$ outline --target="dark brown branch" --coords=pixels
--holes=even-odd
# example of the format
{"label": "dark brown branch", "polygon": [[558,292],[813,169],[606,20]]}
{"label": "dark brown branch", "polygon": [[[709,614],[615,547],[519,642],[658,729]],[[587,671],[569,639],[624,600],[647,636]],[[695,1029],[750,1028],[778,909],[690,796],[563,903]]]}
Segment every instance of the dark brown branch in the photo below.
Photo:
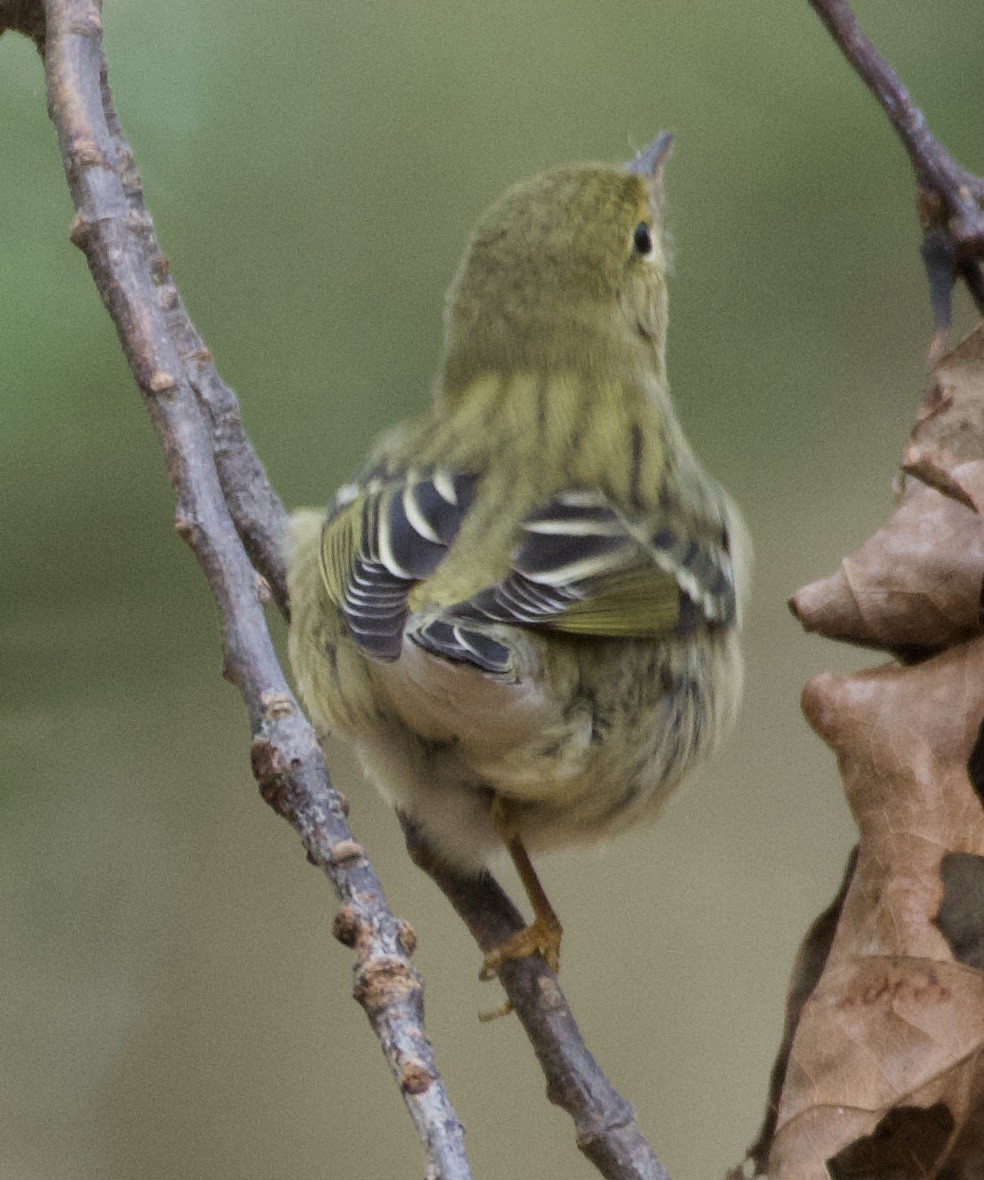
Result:
{"label": "dark brown branch", "polygon": [[[910,157],[920,191],[920,211],[927,230],[941,225],[952,239],[953,256],[949,272],[951,286],[954,275],[964,278],[979,310],[984,310],[984,279],[981,275],[979,260],[984,257],[984,180],[961,168],[935,137],[922,112],[916,107],[897,74],[862,31],[847,0],[809,0],[835,41],[886,113]],[[938,327],[949,327],[949,300],[941,302],[937,293],[933,301]],[[931,288],[940,278],[930,270]]]}
{"label": "dark brown branch", "polygon": [[44,31],[44,15],[41,0],[0,0],[0,35],[9,30],[23,33],[35,41],[40,47],[43,43]]}
{"label": "dark brown branch", "polygon": [[[549,1100],[566,1111],[573,1119],[578,1147],[602,1175],[612,1180],[668,1180],[668,1174],[636,1124],[633,1107],[611,1085],[586,1046],[554,973],[538,955],[503,963],[499,975],[513,1009],[523,1025],[545,1075]],[[526,924],[518,911],[492,876],[461,877],[436,858],[411,822],[401,817],[411,857],[437,884],[467,926],[481,949],[487,952],[499,946]]]}
{"label": "dark brown branch", "polygon": [[[428,1176],[459,1180],[470,1177],[459,1124],[436,1069],[423,1026],[422,984],[411,963],[413,931],[388,910],[379,880],[348,827],[341,799],[331,786],[320,747],[279,666],[265,622],[257,576],[241,544],[226,501],[227,488],[262,471],[250,447],[245,454],[234,396],[218,379],[168,277],[128,150],[121,141],[108,89],[98,0],[45,0],[47,97],[76,211],[71,237],[84,251],[160,439],[177,501],[177,528],[192,549],[213,591],[221,617],[225,675],[242,693],[253,733],[252,762],[265,799],[299,831],[311,861],[327,874],[344,906],[335,925],[336,936],[356,950],[355,993],[379,1038],[427,1153]],[[231,497],[244,516],[259,502],[274,522],[255,534],[272,552],[282,511],[263,477],[254,496]],[[236,478],[219,479],[223,453],[236,469]],[[272,569],[271,584],[282,585],[278,569]]]}

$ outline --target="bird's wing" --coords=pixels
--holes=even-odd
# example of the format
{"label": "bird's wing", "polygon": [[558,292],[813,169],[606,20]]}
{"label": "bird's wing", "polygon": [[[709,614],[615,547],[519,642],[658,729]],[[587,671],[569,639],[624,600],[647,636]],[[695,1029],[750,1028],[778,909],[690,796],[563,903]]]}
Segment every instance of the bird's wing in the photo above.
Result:
{"label": "bird's wing", "polygon": [[362,488],[346,485],[334,499],[322,533],[321,570],[328,596],[340,611],[356,643],[371,657],[386,662],[399,658],[408,611],[407,598],[414,585],[434,572],[452,545],[472,501],[478,476],[437,471],[424,474],[410,472],[399,478],[369,480]]}
{"label": "bird's wing", "polygon": [[632,519],[618,510],[607,497],[598,492],[572,491],[559,495],[526,518],[508,577],[471,598],[442,612],[447,620],[470,620],[544,627],[568,633],[606,637],[660,638],[704,627],[727,626],[735,620],[736,608],[733,573],[726,531],[723,527],[693,530],[667,506],[661,518]]}
{"label": "bird's wing", "polygon": [[[467,599],[426,615],[412,630],[411,640],[436,654],[498,674],[509,670],[511,652],[484,624],[520,625],[588,636],[657,638],[733,623],[737,610],[726,528],[708,524],[696,531],[667,505],[659,516],[634,519],[624,514],[602,493],[570,490],[555,497],[525,518],[507,577]],[[434,574],[453,542],[474,498],[477,476],[434,472],[368,485],[330,516],[323,533],[322,570],[328,593],[342,613],[357,644],[377,660],[398,659],[408,615],[408,596],[414,584]]]}

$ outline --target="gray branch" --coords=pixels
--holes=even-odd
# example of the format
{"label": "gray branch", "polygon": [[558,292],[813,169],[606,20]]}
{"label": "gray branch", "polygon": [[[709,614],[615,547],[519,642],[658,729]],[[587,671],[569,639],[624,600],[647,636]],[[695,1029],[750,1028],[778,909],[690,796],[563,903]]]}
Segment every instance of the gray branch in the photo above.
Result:
{"label": "gray branch", "polygon": [[939,331],[949,328],[951,317],[951,289],[955,277],[963,278],[979,311],[984,311],[984,280],[979,263],[984,256],[984,181],[959,166],[934,134],[921,110],[914,104],[900,77],[861,29],[848,0],[809,0],[838,47],[879,103],[899,137],[912,163],[919,191],[921,216],[926,230],[923,255],[929,276],[931,297]]}
{"label": "gray branch", "polygon": [[[553,971],[539,955],[504,962],[498,974],[511,1004],[525,1030],[547,1080],[548,1100],[565,1110],[574,1120],[577,1146],[607,1180],[669,1180],[668,1174],[637,1126],[632,1105],[617,1093],[588,1049]],[[434,855],[409,820],[401,818],[411,857],[437,884],[471,932],[481,949],[486,952],[500,945],[526,923],[494,878],[488,873],[475,877],[461,877]]]}
{"label": "gray branch", "polygon": [[[162,444],[175,495],[177,527],[201,566],[220,608],[225,674],[243,694],[253,733],[252,762],[264,799],[299,832],[311,861],[326,873],[343,904],[333,926],[337,939],[356,950],[355,993],[381,1043],[427,1153],[427,1180],[463,1180],[470,1176],[456,1116],[440,1080],[424,1030],[422,985],[410,962],[414,932],[390,913],[378,878],[347,825],[345,802],[329,781],[322,752],[278,665],[261,607],[271,594],[285,616],[289,613],[282,549],[287,517],[240,422],[238,401],[217,372],[211,355],[190,319],[157,240],[129,145],[122,134],[107,82],[98,0],[44,0],[0,0],[0,33],[9,28],[33,37],[45,54],[49,102],[76,211],[71,238],[84,252]],[[505,964],[501,978],[546,1075],[548,1097],[572,1116],[580,1149],[608,1180],[666,1180],[667,1174],[636,1126],[632,1106],[615,1091],[586,1047],[553,973],[539,957]],[[420,839],[408,839],[415,859],[439,885],[485,951],[500,943],[524,923],[493,877],[461,878],[435,860]]]}
{"label": "gray branch", "polygon": [[[389,911],[379,879],[350,831],[341,798],[330,784],[321,749],[280,668],[261,606],[270,584],[286,606],[281,564],[257,561],[268,577],[260,581],[240,540],[272,554],[283,532],[284,515],[239,424],[235,398],[217,377],[209,355],[188,320],[159,248],[128,147],[121,137],[107,82],[99,4],[94,0],[45,0],[47,96],[75,209],[70,237],[85,254],[161,443],[176,499],[176,523],[207,578],[220,612],[225,676],[242,692],[253,734],[252,763],[264,797],[299,832],[311,861],[325,872],[344,906],[334,928],[338,937],[356,950],[355,993],[381,1043],[426,1152],[430,1180],[468,1180],[471,1174],[463,1149],[462,1129],[440,1079],[424,1029],[422,984],[409,959],[415,942],[412,930]],[[249,518],[254,507],[263,513],[264,526],[253,526]]]}

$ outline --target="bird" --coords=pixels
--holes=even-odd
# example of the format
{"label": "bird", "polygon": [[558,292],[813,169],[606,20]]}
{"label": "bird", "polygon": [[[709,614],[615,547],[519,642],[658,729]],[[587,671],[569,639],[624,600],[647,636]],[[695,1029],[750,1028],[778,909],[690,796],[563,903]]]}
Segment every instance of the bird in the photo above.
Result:
{"label": "bird", "polygon": [[299,691],[323,742],[339,737],[353,745],[367,774],[445,863],[461,873],[481,873],[504,848],[512,858],[533,908],[533,921],[485,957],[480,977],[494,979],[504,961],[538,953],[557,971],[563,927],[533,868],[533,857],[552,849],[595,844],[654,817],[688,771],[713,749],[736,719],[743,679],[739,634],[748,590],[749,539],[733,500],[696,460],[669,399],[666,371],[670,246],[664,223],[664,171],[672,136],[663,132],[628,164],[581,163],[546,171],[509,189],[477,223],[446,298],[444,347],[428,410],[380,436],[355,479],[340,488],[327,508],[294,513],[288,550],[289,653]]}

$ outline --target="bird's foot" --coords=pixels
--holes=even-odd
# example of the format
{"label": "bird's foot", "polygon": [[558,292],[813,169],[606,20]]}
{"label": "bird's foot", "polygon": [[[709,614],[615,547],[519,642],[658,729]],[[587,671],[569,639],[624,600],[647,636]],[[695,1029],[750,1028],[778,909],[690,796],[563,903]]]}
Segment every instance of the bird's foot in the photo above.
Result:
{"label": "bird's foot", "polygon": [[[560,950],[562,935],[562,926],[534,869],[522,840],[515,828],[514,803],[497,795],[492,802],[490,814],[493,825],[506,846],[533,907],[535,921],[514,934],[504,943],[487,954],[479,975],[480,980],[487,981],[497,977],[504,962],[539,954],[555,974],[559,969]],[[480,1014],[480,1020],[488,1022],[513,1011],[509,1001],[498,1010]]]}
{"label": "bird's foot", "polygon": [[[560,949],[562,936],[562,925],[552,912],[547,915],[537,916],[531,924],[513,935],[502,945],[487,954],[479,974],[480,981],[488,981],[497,977],[503,962],[522,958],[538,953],[555,973],[559,970]],[[480,1021],[487,1023],[509,1014],[513,1011],[511,1002],[507,1000],[500,1008],[479,1014]]]}
{"label": "bird's foot", "polygon": [[562,927],[556,916],[552,914],[537,916],[531,924],[514,934],[503,944],[486,955],[479,977],[483,981],[489,981],[497,977],[501,966],[504,961],[522,958],[534,954],[539,954],[555,974],[559,969],[559,962],[562,933]]}

